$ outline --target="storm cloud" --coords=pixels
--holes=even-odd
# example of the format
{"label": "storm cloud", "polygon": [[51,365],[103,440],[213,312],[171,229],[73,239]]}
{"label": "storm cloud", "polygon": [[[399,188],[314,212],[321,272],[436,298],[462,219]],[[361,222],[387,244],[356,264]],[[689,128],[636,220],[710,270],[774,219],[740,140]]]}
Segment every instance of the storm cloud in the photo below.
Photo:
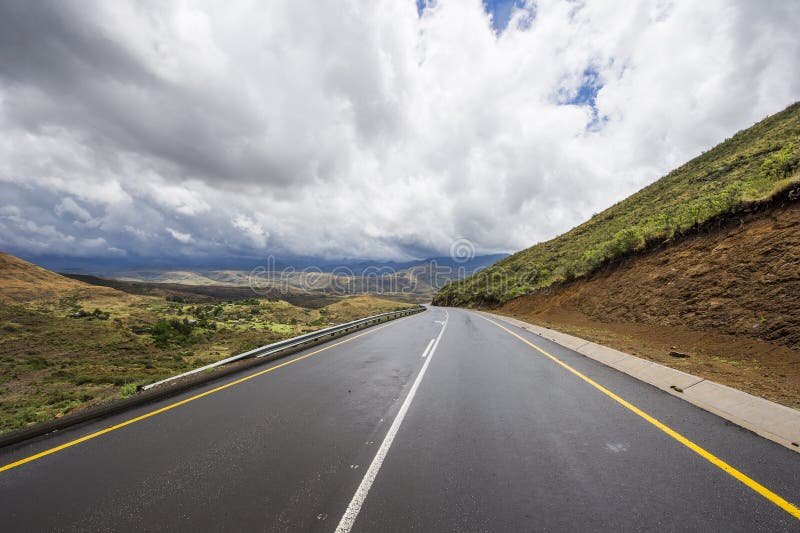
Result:
{"label": "storm cloud", "polygon": [[800,98],[799,4],[791,2],[639,2],[622,9],[616,1],[502,3],[502,12],[487,10],[480,0],[397,1],[131,2],[52,1],[28,2],[0,1],[0,249],[29,256],[175,258],[255,257],[266,253],[402,259],[446,254],[452,240],[470,238],[481,252],[513,251],[557,235],[740,130]]}

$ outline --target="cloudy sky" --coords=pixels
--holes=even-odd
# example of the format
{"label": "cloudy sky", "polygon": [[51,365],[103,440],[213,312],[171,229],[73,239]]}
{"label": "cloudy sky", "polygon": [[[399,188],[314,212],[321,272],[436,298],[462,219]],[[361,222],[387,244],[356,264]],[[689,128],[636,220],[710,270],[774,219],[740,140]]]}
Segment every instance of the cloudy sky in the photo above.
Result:
{"label": "cloudy sky", "polygon": [[29,257],[204,258],[301,254],[325,257],[406,258],[446,254],[453,239],[468,238],[484,253],[516,250],[557,235],[740,130],[800,99],[800,3],[780,0],[652,2],[566,1],[394,0],[137,1],[121,2],[0,0],[0,249]]}

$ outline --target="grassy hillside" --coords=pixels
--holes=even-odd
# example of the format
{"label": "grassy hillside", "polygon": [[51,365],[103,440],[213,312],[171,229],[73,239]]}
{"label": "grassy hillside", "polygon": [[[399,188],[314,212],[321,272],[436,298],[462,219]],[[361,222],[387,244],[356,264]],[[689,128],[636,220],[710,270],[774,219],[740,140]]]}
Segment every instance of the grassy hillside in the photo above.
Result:
{"label": "grassy hillside", "polygon": [[473,276],[447,285],[439,291],[433,302],[442,305],[496,305],[552,284],[585,276],[610,263],[658,244],[672,241],[719,216],[745,210],[753,203],[771,198],[800,180],[800,101],[784,110],[739,133],[565,234],[517,253]]}
{"label": "grassy hillside", "polygon": [[329,296],[323,301],[314,296],[309,297],[315,306],[298,306],[283,300],[252,297],[231,299],[214,297],[214,291],[199,295],[172,284],[166,293],[144,291],[128,282],[118,282],[119,289],[91,285],[61,276],[6,254],[0,254],[0,433],[59,416],[80,408],[117,397],[133,394],[139,386],[275,341],[331,325],[409,306],[402,303],[366,295],[351,297]]}
{"label": "grassy hillside", "polygon": [[170,283],[184,285],[207,286],[211,285],[218,286],[248,286],[248,271],[241,271],[221,270],[209,271],[205,270],[197,271],[175,270],[132,270],[115,272],[112,278],[122,281],[137,281],[155,283]]}
{"label": "grassy hillside", "polygon": [[0,252],[0,301],[15,302],[40,300],[72,296],[79,296],[83,298],[117,298],[124,297],[123,293],[111,288],[98,287],[80,282],[55,273],[6,253]]}
{"label": "grassy hillside", "polygon": [[211,302],[220,300],[235,301],[251,299],[255,296],[271,299],[280,299],[300,307],[316,309],[338,301],[342,297],[320,291],[290,291],[282,292],[277,289],[261,290],[256,295],[250,286],[242,285],[205,285],[135,281],[121,280],[81,274],[64,273],[63,276],[93,285],[109,287],[134,295],[144,295],[162,297],[175,302],[196,303]]}

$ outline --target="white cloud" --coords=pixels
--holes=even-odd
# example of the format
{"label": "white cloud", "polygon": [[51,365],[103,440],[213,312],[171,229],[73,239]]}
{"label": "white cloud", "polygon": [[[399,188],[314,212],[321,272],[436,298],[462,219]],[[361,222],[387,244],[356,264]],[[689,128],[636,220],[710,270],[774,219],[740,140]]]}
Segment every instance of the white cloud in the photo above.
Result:
{"label": "white cloud", "polygon": [[251,218],[244,215],[235,215],[232,220],[232,225],[236,228],[242,231],[245,236],[252,241],[252,244],[258,249],[265,249],[267,245],[268,234],[261,225]]}
{"label": "white cloud", "polygon": [[[0,6],[0,191],[17,218],[36,225],[15,224],[16,237],[2,245],[37,251],[68,235],[74,242],[63,253],[103,253],[96,239],[140,257],[191,254],[259,256],[266,252],[350,256],[397,257],[447,253],[451,240],[464,236],[476,242],[480,252],[520,249],[564,231],[732,134],[800,98],[799,4],[776,1],[639,2],[622,9],[613,1],[570,2],[541,0],[527,11],[517,10],[505,32],[495,33],[480,0],[437,0],[419,18],[414,1],[353,2],[272,0],[267,2],[131,3],[40,2],[26,11]],[[563,103],[593,97],[579,91],[588,76],[601,85],[595,107]],[[88,224],[62,224],[54,215],[68,215]]]}
{"label": "white cloud", "polygon": [[192,235],[187,233],[183,233],[171,228],[166,228],[167,232],[176,240],[184,244],[189,243],[193,241]]}
{"label": "white cloud", "polygon": [[55,208],[55,212],[60,216],[66,215],[70,215],[80,222],[87,222],[92,219],[91,214],[85,209],[79,205],[70,197],[64,197]]}

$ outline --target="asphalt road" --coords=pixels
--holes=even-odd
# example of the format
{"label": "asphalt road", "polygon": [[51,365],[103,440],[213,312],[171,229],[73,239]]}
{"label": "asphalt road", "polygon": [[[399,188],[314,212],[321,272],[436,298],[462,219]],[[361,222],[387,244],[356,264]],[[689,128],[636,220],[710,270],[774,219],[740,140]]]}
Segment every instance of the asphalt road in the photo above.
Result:
{"label": "asphalt road", "polygon": [[[800,531],[800,522],[790,512],[800,501],[800,455],[742,429],[659,390],[523,330],[504,324],[508,332],[477,314],[461,310],[433,308],[426,312],[376,327],[162,401],[0,451],[0,466],[26,461],[0,471],[0,529],[4,531],[286,531],[535,531],[653,530]],[[77,439],[130,420],[128,424],[76,443]],[[543,349],[569,368],[539,352],[508,331]],[[769,499],[784,498],[789,508]]]}

